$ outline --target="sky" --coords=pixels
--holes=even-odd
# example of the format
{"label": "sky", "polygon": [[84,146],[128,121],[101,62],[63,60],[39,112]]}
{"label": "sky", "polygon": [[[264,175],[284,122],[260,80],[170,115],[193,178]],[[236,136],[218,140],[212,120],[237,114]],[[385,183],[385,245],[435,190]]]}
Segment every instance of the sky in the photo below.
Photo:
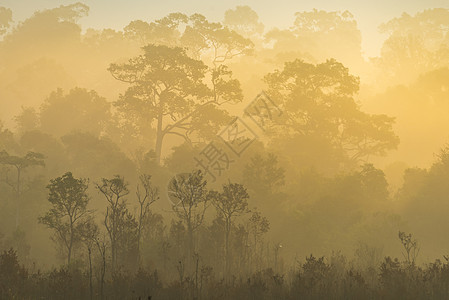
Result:
{"label": "sky", "polygon": [[[381,45],[386,37],[378,32],[379,25],[395,17],[399,17],[404,12],[411,14],[429,8],[449,8],[449,0],[378,0],[374,1],[358,0],[316,0],[312,1],[284,0],[269,1],[265,0],[250,0],[242,1],[237,0],[215,1],[193,0],[162,0],[82,0],[78,1],[87,4],[90,8],[89,16],[79,21],[84,29],[91,28],[106,28],[121,29],[133,20],[139,19],[147,21],[158,19],[172,12],[197,13],[203,14],[211,20],[216,21],[222,21],[225,11],[239,5],[247,5],[257,12],[261,20],[267,28],[277,27],[285,28],[293,24],[294,12],[309,11],[315,8],[328,11],[349,10],[355,17],[362,34],[362,48],[365,57],[379,56]],[[14,21],[21,21],[32,15],[34,11],[78,2],[73,0],[0,0],[0,5],[13,9]]]}

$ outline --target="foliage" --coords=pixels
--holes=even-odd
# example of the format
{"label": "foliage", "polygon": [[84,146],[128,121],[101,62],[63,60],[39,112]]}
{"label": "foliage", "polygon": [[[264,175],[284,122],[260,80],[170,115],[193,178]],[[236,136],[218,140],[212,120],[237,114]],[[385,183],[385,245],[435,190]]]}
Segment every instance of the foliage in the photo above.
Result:
{"label": "foliage", "polygon": [[76,245],[82,240],[83,229],[88,221],[87,217],[90,212],[87,208],[89,197],[86,192],[88,188],[87,180],[74,178],[72,173],[68,172],[62,176],[51,180],[47,187],[49,191],[48,200],[51,205],[51,209],[43,216],[39,218],[39,222],[45,225],[49,228],[55,231],[54,241],[67,252],[67,264],[71,264],[72,251]]}

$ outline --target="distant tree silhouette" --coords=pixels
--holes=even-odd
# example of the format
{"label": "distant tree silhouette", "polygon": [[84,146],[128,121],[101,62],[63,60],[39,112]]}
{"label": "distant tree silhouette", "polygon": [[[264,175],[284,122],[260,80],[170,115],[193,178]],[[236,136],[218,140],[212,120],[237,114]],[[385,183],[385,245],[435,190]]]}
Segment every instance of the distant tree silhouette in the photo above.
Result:
{"label": "distant tree silhouette", "polygon": [[49,191],[48,200],[51,205],[50,210],[43,216],[39,217],[39,222],[45,225],[55,231],[54,240],[58,243],[67,251],[67,264],[71,264],[72,253],[75,245],[83,240],[83,228],[89,220],[88,216],[90,212],[87,208],[89,200],[89,196],[87,195],[88,183],[86,179],[78,179],[73,177],[72,173],[68,172],[62,176],[51,180],[47,187]]}

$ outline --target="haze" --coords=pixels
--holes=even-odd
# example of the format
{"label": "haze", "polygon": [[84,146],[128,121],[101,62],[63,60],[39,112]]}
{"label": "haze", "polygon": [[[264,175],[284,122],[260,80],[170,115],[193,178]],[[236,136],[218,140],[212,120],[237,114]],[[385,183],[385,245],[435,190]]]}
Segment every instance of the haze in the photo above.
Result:
{"label": "haze", "polygon": [[314,1],[225,1],[89,1],[82,2],[60,1],[2,1],[0,11],[0,299],[430,299],[448,299],[449,240],[445,238],[449,222],[449,1]]}

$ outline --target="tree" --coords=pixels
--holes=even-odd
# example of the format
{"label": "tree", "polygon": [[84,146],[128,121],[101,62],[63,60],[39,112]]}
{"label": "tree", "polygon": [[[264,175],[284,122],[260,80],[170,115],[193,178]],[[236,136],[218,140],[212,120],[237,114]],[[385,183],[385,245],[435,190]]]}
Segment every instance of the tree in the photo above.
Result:
{"label": "tree", "polygon": [[235,31],[231,30],[227,27],[223,26],[223,24],[210,22],[201,14],[194,14],[189,17],[189,22],[181,38],[182,45],[187,47],[192,55],[198,59],[202,57],[203,59],[212,63],[214,69],[225,62],[235,57],[246,54],[251,54],[254,46],[250,39],[245,38]]}
{"label": "tree", "polygon": [[131,21],[124,29],[124,33],[127,38],[138,42],[142,46],[149,44],[153,44],[171,46],[175,46],[179,45],[179,40],[181,33],[179,28],[181,24],[184,24],[188,22],[188,18],[185,14],[179,13],[171,13],[163,18],[150,23],[139,20]]}
{"label": "tree", "polygon": [[[449,193],[449,186],[447,183],[449,180],[449,145],[445,145],[437,154],[437,158],[430,168],[426,169],[421,169],[415,168],[407,170],[404,174],[404,182],[399,194],[400,201],[405,204],[402,214],[407,220],[413,220],[410,228],[416,236],[420,236],[420,243],[427,245],[434,245],[439,248],[444,248],[448,246],[448,241],[439,237],[444,235],[446,229],[449,225],[447,214],[449,207],[447,196]],[[430,235],[429,228],[432,228]]]}
{"label": "tree", "polygon": [[[361,61],[361,34],[353,15],[348,11],[337,11],[329,12],[315,9],[307,12],[298,12],[295,14],[294,31],[300,41],[308,47],[310,53],[320,60],[330,57],[334,57],[347,63],[351,60],[357,59]],[[332,47],[325,47],[327,45]]]}
{"label": "tree", "polygon": [[[81,224],[80,233],[81,238],[82,242],[86,245],[88,251],[89,271],[89,283],[90,299],[93,299],[93,286],[92,279],[93,275],[92,260],[92,249],[96,243],[99,243],[98,239],[99,233],[99,228],[90,215],[89,218],[85,222]],[[100,253],[101,255],[101,248]]]}
{"label": "tree", "polygon": [[0,297],[3,299],[8,299],[21,298],[26,297],[24,291],[24,287],[28,278],[28,274],[27,269],[19,264],[18,258],[16,252],[12,249],[7,250],[0,252]]}
{"label": "tree", "polygon": [[386,179],[383,171],[375,168],[372,164],[364,164],[360,173],[361,180],[361,184],[364,191],[365,197],[369,200],[380,201],[385,200],[389,197],[388,187],[388,183]]}
{"label": "tree", "polygon": [[[162,44],[151,44],[143,47],[144,54],[129,60],[126,64],[111,64],[109,70],[114,78],[127,83],[131,85],[115,104],[124,116],[127,124],[142,134],[154,133],[156,160],[160,162],[164,138],[168,135],[179,136],[191,143],[192,137],[209,138],[216,134],[220,126],[225,124],[229,119],[228,113],[219,107],[224,104],[240,102],[243,98],[242,92],[239,81],[232,78],[232,72],[223,63],[234,57],[247,53],[253,43],[218,23],[209,23],[203,15],[195,14],[188,18],[189,22],[180,38],[180,45],[184,46],[195,58],[189,57],[186,50],[178,47],[172,47]],[[177,26],[185,18],[179,15],[168,15],[166,22]],[[198,59],[206,56],[213,66],[209,67],[203,62]],[[207,83],[206,74],[209,79]],[[145,25],[140,24],[139,28]]]}
{"label": "tree", "polygon": [[18,146],[13,134],[9,129],[5,128],[3,123],[0,119],[0,149],[3,151],[8,151],[17,150]]}
{"label": "tree", "polygon": [[354,69],[360,70],[364,63],[361,48],[361,33],[357,26],[357,23],[353,15],[347,11],[327,11],[314,9],[309,11],[296,12],[294,24],[288,29],[281,30],[276,28],[268,32],[265,36],[266,42],[273,43],[273,49],[270,53],[272,57],[286,57],[282,62],[298,58],[307,59],[308,61],[315,62],[331,58],[335,58]]}
{"label": "tree", "polygon": [[15,168],[17,173],[15,182],[10,181],[7,173],[5,182],[13,188],[16,194],[16,228],[18,228],[20,221],[20,208],[21,202],[22,184],[21,177],[24,170],[30,167],[35,166],[44,166],[44,157],[42,154],[34,152],[28,152],[24,157],[10,155],[5,151],[0,151],[0,164],[8,166]]}
{"label": "tree", "polygon": [[26,133],[27,131],[31,131],[37,129],[39,125],[39,118],[38,114],[34,108],[32,107],[22,107],[22,110],[20,114],[14,117],[14,120],[18,129],[19,133],[22,134]]}
{"label": "tree", "polygon": [[241,184],[235,183],[229,183],[223,186],[223,190],[220,194],[216,192],[211,195],[213,205],[215,206],[219,214],[224,218],[225,224],[225,271],[227,275],[229,275],[230,267],[230,262],[231,258],[229,246],[229,240],[234,218],[249,212],[248,207],[248,202],[249,196],[245,188]]}
{"label": "tree", "polygon": [[210,194],[206,187],[207,182],[204,178],[204,174],[200,171],[194,171],[190,173],[178,176],[171,180],[169,186],[170,195],[179,202],[173,204],[172,208],[179,220],[183,222],[186,227],[187,235],[187,253],[189,260],[195,252],[194,241],[194,233],[199,227],[203,223],[205,212],[208,206],[208,202],[210,198]]}
{"label": "tree", "polygon": [[206,66],[202,62],[189,58],[181,48],[171,48],[164,46],[149,45],[144,47],[144,54],[131,60],[126,65],[111,64],[109,70],[115,79],[132,84],[130,88],[125,92],[115,104],[118,108],[136,119],[145,118],[151,123],[156,121],[156,135],[155,150],[158,164],[160,161],[164,137],[168,134],[179,134],[174,130],[186,128],[185,117],[192,113],[194,107],[199,98],[204,100],[206,96],[210,92],[205,84],[201,82],[205,72]]}
{"label": "tree", "polygon": [[401,83],[407,82],[416,78],[421,74],[441,67],[448,66],[447,62],[449,57],[449,9],[441,8],[436,8],[425,10],[417,13],[413,16],[406,13],[379,26],[380,32],[389,35],[382,46],[381,55],[375,61],[382,71],[382,75],[390,85],[392,80]]}
{"label": "tree", "polygon": [[[400,144],[394,159],[419,165],[428,165],[432,163],[432,159],[436,149],[438,149],[447,142],[447,137],[440,135],[428,134],[432,132],[437,132],[443,127],[449,126],[449,120],[446,113],[449,109],[449,101],[447,101],[449,94],[449,68],[436,69],[423,74],[416,71],[407,70],[407,67],[398,67],[398,72],[402,72],[407,76],[418,78],[408,85],[397,85],[393,86],[397,80],[401,80],[401,75],[395,72],[392,73],[392,79],[386,79],[389,77],[384,77],[390,87],[383,92],[376,95],[371,100],[364,103],[364,107],[373,112],[380,112],[388,115],[395,116],[395,132],[400,138]],[[424,63],[422,59],[413,59],[408,67],[418,67],[419,64]],[[416,123],[419,119],[419,130],[410,130]],[[419,144],[419,151],[409,151]],[[382,66],[382,72],[388,72],[387,66]],[[426,143],[421,143],[422,139],[426,139]],[[448,60],[440,60],[443,62]]]}
{"label": "tree", "polygon": [[229,26],[233,30],[237,32],[246,37],[251,37],[255,35],[259,35],[263,33],[264,29],[264,25],[259,21],[259,17],[255,11],[248,6],[238,6],[234,9],[230,9],[225,12],[224,21],[224,25]]}
{"label": "tree", "polygon": [[108,233],[111,244],[112,258],[112,267],[115,268],[117,261],[117,253],[119,232],[119,219],[121,216],[121,212],[124,208],[124,202],[123,197],[129,194],[128,184],[125,182],[123,177],[117,175],[110,179],[102,178],[102,184],[96,184],[96,188],[103,194],[106,199],[108,203],[108,208],[107,206],[104,222],[104,224]]}
{"label": "tree", "polygon": [[258,252],[261,241],[262,236],[270,229],[270,224],[267,218],[261,215],[261,213],[257,211],[253,211],[249,220],[248,225],[248,232],[252,237],[253,246],[252,247],[252,262],[256,262],[256,268],[260,263],[260,258]]}
{"label": "tree", "polygon": [[82,233],[88,219],[88,215],[91,213],[87,208],[89,201],[89,197],[87,193],[88,183],[87,179],[78,179],[74,177],[71,172],[67,172],[63,176],[50,180],[50,184],[46,187],[49,189],[48,201],[52,204],[50,210],[43,216],[39,217],[39,222],[45,225],[49,228],[55,231],[55,241],[59,243],[67,252],[67,264],[70,264],[74,247],[78,243],[82,241]]}
{"label": "tree", "polygon": [[243,171],[243,177],[245,185],[247,185],[249,189],[257,193],[258,196],[269,196],[278,190],[280,186],[284,185],[285,181],[285,169],[279,165],[278,158],[273,153],[269,153],[265,155],[256,154],[244,168]]}
{"label": "tree", "polygon": [[138,230],[137,233],[137,247],[140,255],[141,248],[140,248],[142,236],[143,228],[146,223],[148,223],[149,219],[151,216],[150,205],[159,199],[159,192],[158,188],[154,187],[151,182],[151,175],[144,174],[139,177],[140,183],[137,187],[136,193],[139,204]]}
{"label": "tree", "polygon": [[[10,66],[17,63],[15,58],[22,57],[21,63],[26,62],[28,63],[43,56],[47,57],[73,46],[80,41],[81,27],[76,24],[77,20],[83,16],[87,16],[89,9],[87,5],[78,2],[70,5],[62,5],[56,8],[49,9],[36,12],[29,18],[17,25],[12,32],[4,37],[4,41],[8,41],[4,45],[1,50],[2,55],[0,57],[2,63],[6,66]],[[27,44],[29,47],[22,47]]]}
{"label": "tree", "polygon": [[128,183],[126,183],[123,177],[117,175],[110,179],[103,178],[101,184],[97,184],[96,187],[104,196],[108,203],[104,220],[104,224],[111,242],[112,266],[113,271],[117,267],[118,261],[124,262],[125,259],[130,259],[133,264],[137,263],[137,243],[138,223],[128,210],[126,205],[125,196],[129,195]]}
{"label": "tree", "polygon": [[[308,166],[313,165],[319,169],[328,168],[332,165],[335,171],[339,165],[352,166],[374,155],[384,155],[386,151],[397,147],[399,140],[392,130],[394,119],[385,115],[372,115],[362,112],[354,97],[359,88],[359,78],[354,76],[340,63],[332,59],[316,65],[297,60],[285,63],[283,70],[278,70],[265,76],[265,80],[269,88],[268,93],[273,101],[280,107],[283,113],[281,117],[273,119],[271,129],[273,145],[282,146],[289,152],[287,156],[301,160],[298,162]],[[297,145],[301,145],[298,152]]]}
{"label": "tree", "polygon": [[72,133],[64,136],[60,139],[65,147],[65,152],[69,159],[69,165],[71,169],[76,171],[84,176],[99,177],[103,176],[103,174],[116,174],[120,172],[126,175],[134,173],[135,167],[133,163],[112,140],[106,137],[97,137],[89,133]]}
{"label": "tree", "polygon": [[111,119],[110,105],[105,98],[101,97],[94,90],[89,91],[81,88],[74,88],[65,95],[61,88],[50,94],[45,100],[40,109],[40,117],[41,129],[45,132],[53,134],[58,137],[74,132],[72,131],[88,132],[98,137],[105,132]]}
{"label": "tree", "polygon": [[406,261],[410,266],[414,266],[415,262],[420,250],[417,240],[412,238],[412,234],[407,234],[404,232],[399,231],[399,232],[398,236],[400,240],[405,252],[402,253]]}

